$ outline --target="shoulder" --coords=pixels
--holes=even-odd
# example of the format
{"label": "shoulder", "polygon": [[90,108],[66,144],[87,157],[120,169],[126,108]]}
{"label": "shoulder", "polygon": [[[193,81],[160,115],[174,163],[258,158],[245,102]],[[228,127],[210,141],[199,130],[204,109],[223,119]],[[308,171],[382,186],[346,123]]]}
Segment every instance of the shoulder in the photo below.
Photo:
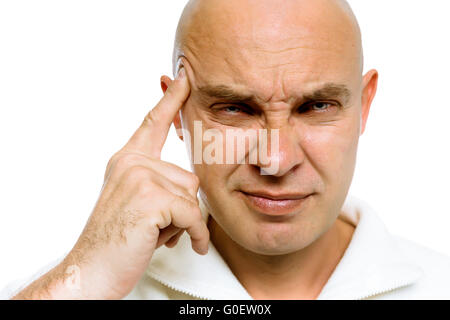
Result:
{"label": "shoulder", "polygon": [[450,257],[427,247],[404,238],[396,236],[394,238],[401,252],[405,254],[411,262],[421,268],[423,272],[422,276],[415,283],[400,290],[397,298],[414,299],[450,299]]}
{"label": "shoulder", "polygon": [[432,249],[407,239],[398,236],[394,236],[398,246],[411,260],[421,267],[426,271],[434,273],[436,272],[435,277],[439,275],[442,280],[450,281],[450,256],[438,252]]}

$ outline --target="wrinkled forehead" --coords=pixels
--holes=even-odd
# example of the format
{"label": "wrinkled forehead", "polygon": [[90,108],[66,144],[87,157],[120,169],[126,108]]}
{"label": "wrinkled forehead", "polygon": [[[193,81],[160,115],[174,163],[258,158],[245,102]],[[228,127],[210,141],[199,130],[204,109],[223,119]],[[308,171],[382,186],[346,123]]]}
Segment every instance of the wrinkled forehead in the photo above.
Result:
{"label": "wrinkled forehead", "polygon": [[192,18],[192,22],[186,32],[182,46],[182,53],[188,60],[193,70],[193,87],[215,84],[228,84],[255,91],[263,100],[275,96],[285,96],[301,87],[313,86],[322,83],[344,83],[350,85],[359,81],[361,76],[361,49],[359,31],[346,12],[339,10],[329,1],[314,0],[316,1],[301,1],[302,5],[297,1],[262,1],[257,5],[252,1],[233,1],[221,2],[220,6],[209,6],[197,9]]}

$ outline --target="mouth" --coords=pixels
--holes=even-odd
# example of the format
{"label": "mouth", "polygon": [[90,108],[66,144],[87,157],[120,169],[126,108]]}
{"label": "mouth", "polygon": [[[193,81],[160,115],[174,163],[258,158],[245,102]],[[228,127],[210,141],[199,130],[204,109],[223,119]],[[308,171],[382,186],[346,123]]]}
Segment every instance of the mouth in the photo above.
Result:
{"label": "mouth", "polygon": [[264,191],[240,191],[247,205],[253,210],[265,215],[274,216],[292,215],[297,213],[302,210],[302,209],[313,194],[296,193],[282,194],[276,194]]}

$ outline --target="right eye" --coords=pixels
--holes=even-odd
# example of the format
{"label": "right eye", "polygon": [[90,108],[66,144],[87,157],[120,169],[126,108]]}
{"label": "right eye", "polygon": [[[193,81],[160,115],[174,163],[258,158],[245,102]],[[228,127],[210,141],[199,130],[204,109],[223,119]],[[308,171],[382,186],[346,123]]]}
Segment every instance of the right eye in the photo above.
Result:
{"label": "right eye", "polygon": [[243,111],[240,107],[234,106],[228,106],[221,109],[222,110],[229,113],[234,113],[232,114],[243,112]]}
{"label": "right eye", "polygon": [[253,114],[252,110],[249,108],[243,106],[237,105],[225,105],[221,107],[216,107],[216,112],[221,113],[227,115],[233,116],[238,115],[249,115]]}

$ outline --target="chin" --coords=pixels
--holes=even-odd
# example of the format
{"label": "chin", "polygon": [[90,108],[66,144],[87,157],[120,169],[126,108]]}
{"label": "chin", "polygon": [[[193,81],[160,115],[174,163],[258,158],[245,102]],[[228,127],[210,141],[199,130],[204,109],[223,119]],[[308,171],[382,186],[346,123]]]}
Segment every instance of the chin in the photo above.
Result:
{"label": "chin", "polygon": [[256,226],[252,234],[244,233],[243,231],[241,241],[235,241],[247,250],[257,254],[270,256],[290,254],[301,250],[307,247],[316,240],[313,230],[307,226],[303,226],[288,224],[272,224],[267,224]]}
{"label": "chin", "polygon": [[272,243],[266,242],[268,243],[261,243],[263,242],[255,244],[250,244],[244,248],[249,251],[259,255],[272,256],[276,256],[292,254],[301,250],[308,246],[310,244],[298,243],[278,244]]}

